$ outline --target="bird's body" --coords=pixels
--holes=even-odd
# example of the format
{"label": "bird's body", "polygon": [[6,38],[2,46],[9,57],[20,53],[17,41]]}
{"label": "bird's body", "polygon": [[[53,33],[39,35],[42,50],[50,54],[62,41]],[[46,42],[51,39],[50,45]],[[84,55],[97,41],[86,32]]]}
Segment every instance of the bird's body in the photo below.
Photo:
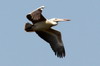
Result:
{"label": "bird's body", "polygon": [[35,31],[39,31],[48,29],[52,27],[53,26],[57,25],[57,23],[52,21],[52,22],[49,20],[45,20],[47,21],[38,22],[40,23],[35,23],[33,27],[31,28]]}
{"label": "bird's body", "polygon": [[57,25],[59,21],[71,21],[68,19],[59,19],[55,18],[51,19],[45,19],[43,15],[41,14],[44,7],[45,6],[41,6],[41,7],[34,11],[30,13],[26,16],[32,23],[33,24],[27,23],[26,23],[25,27],[25,31],[30,32],[37,32],[35,33],[39,35],[37,36],[39,36],[47,42],[49,43],[52,49],[55,53],[55,55],[57,55],[59,57],[64,57],[65,55],[65,51],[62,40],[61,35],[62,34],[58,31],[51,28],[52,26],[56,26]]}

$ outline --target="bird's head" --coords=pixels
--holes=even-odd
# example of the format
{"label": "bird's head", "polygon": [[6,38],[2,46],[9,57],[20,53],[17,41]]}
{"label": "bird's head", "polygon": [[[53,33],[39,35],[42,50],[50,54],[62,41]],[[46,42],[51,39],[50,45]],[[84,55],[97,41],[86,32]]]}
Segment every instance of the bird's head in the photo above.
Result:
{"label": "bird's head", "polygon": [[61,19],[57,18],[53,18],[47,21],[51,22],[49,23],[53,25],[54,25],[54,26],[58,24],[58,22],[66,21],[70,21],[70,19]]}

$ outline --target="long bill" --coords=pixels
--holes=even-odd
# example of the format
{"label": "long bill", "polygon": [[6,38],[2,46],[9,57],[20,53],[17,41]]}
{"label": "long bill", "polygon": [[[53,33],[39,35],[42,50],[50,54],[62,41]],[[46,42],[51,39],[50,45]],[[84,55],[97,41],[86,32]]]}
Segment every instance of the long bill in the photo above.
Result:
{"label": "long bill", "polygon": [[57,18],[56,20],[53,20],[58,22],[65,21],[72,21],[69,19],[61,19]]}

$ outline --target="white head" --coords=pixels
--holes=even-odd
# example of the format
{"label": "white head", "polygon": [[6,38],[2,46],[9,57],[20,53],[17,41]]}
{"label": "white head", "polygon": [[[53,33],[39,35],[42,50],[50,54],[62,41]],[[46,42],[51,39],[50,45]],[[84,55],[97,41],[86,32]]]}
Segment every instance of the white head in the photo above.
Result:
{"label": "white head", "polygon": [[61,19],[57,18],[53,18],[48,21],[53,25],[57,25],[59,23],[57,22],[66,21],[70,21],[70,19]]}

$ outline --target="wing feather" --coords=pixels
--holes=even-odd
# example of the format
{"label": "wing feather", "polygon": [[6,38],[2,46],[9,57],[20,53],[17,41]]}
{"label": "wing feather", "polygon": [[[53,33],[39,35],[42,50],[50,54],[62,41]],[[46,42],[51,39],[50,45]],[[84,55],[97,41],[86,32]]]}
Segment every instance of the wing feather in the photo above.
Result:
{"label": "wing feather", "polygon": [[50,45],[52,49],[55,53],[55,55],[57,55],[59,57],[64,57],[65,55],[65,51],[61,37],[61,35],[59,31],[53,29],[49,29],[49,30],[40,31],[36,31],[37,34],[43,39],[50,44]]}
{"label": "wing feather", "polygon": [[36,10],[27,15],[26,16],[28,20],[29,20],[34,24],[38,22],[41,22],[46,20],[44,16],[42,14],[42,9],[40,8]]}

